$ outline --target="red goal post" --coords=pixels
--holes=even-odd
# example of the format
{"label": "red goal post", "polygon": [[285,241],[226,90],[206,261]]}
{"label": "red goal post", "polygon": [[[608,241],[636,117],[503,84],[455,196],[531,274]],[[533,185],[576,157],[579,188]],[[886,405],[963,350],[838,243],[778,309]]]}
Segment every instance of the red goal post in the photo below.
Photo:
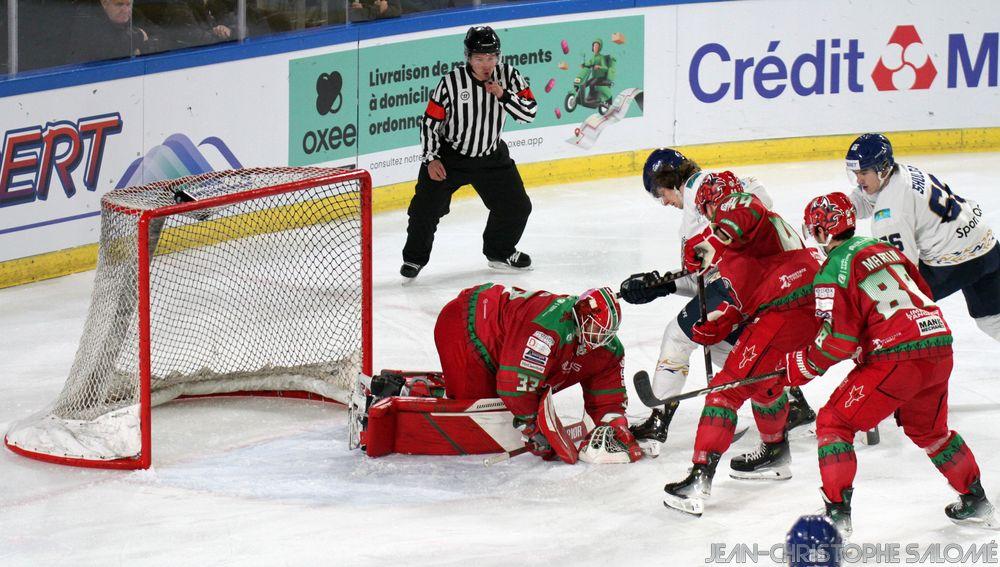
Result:
{"label": "red goal post", "polygon": [[50,408],[13,425],[4,441],[17,454],[59,464],[116,469],[148,468],[151,463],[151,407],[182,397],[226,395],[265,395],[347,402],[358,372],[371,373],[371,180],[367,171],[291,167],[246,169],[217,172],[112,191],[102,198],[101,238],[93,294],[80,345],[64,388]]}

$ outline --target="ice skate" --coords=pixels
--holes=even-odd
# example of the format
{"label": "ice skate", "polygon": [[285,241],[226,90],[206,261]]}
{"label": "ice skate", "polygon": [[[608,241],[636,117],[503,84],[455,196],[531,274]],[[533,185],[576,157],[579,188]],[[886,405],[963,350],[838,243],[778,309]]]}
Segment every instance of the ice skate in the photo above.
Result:
{"label": "ice skate", "polygon": [[816,414],[809,405],[798,386],[788,389],[789,411],[786,428],[790,431],[796,428],[809,424],[814,423],[816,419]]}
{"label": "ice skate", "polygon": [[730,462],[730,476],[735,479],[748,480],[786,480],[792,477],[790,466],[791,458],[787,438],[780,442],[774,443],[761,442],[754,451],[735,457]]}
{"label": "ice skate", "polygon": [[821,490],[825,504],[825,513],[837,527],[843,538],[849,537],[853,532],[851,517],[851,500],[853,493],[853,488],[847,488],[842,491],[842,502],[831,502],[827,497],[825,493]]}
{"label": "ice skate", "polygon": [[645,453],[652,457],[659,456],[662,444],[666,441],[668,434],[668,428],[679,403],[666,404],[663,409],[653,409],[649,417],[641,423],[630,426],[630,430]]}
{"label": "ice skate", "polygon": [[520,251],[516,251],[506,258],[487,258],[489,267],[499,270],[510,272],[518,272],[531,270],[532,262],[529,255]]}
{"label": "ice skate", "polygon": [[982,527],[993,529],[1000,529],[1000,523],[997,519],[994,507],[988,500],[978,478],[969,487],[969,494],[960,494],[960,500],[946,506],[945,513],[955,524]]}
{"label": "ice skate", "polygon": [[677,510],[700,517],[703,513],[705,500],[710,496],[712,480],[721,455],[714,453],[708,455],[708,464],[694,464],[687,477],[682,481],[665,485],[664,505]]}

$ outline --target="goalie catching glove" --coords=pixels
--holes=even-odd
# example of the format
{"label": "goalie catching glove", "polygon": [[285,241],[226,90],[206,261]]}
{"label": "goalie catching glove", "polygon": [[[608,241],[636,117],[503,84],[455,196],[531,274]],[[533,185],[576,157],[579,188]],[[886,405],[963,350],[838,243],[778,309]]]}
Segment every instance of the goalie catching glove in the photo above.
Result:
{"label": "goalie catching glove", "polygon": [[637,461],[642,457],[643,452],[633,435],[629,429],[627,419],[623,416],[615,414],[609,414],[602,419],[602,423],[591,432],[581,446],[579,456],[581,461],[596,464],[625,464]]}
{"label": "goalie catching glove", "polygon": [[660,283],[661,275],[656,271],[633,274],[621,283],[620,290],[620,296],[626,302],[632,304],[645,304],[657,298],[666,296],[676,292],[677,288],[676,283],[672,281]]}
{"label": "goalie catching glove", "polygon": [[727,302],[723,302],[706,316],[707,321],[694,324],[692,328],[692,340],[698,344],[707,345],[713,345],[722,341],[739,326],[743,318],[742,313],[734,306]]}

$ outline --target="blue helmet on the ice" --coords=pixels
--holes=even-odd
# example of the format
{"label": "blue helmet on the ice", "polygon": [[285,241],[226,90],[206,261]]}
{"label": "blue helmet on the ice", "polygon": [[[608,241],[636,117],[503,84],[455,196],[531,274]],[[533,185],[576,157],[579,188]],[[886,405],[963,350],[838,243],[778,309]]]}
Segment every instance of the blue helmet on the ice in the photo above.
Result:
{"label": "blue helmet on the ice", "polygon": [[798,519],[787,534],[785,551],[788,565],[792,567],[838,567],[840,563],[840,547],[843,542],[841,534],[830,519],[824,515],[805,515]]}
{"label": "blue helmet on the ice", "polygon": [[895,164],[891,143],[882,133],[867,133],[858,137],[851,145],[846,155],[846,161],[847,169],[851,171],[857,171],[865,169],[870,169],[877,172],[882,172],[892,168]]}
{"label": "blue helmet on the ice", "polygon": [[650,153],[643,168],[643,182],[645,190],[655,197],[659,197],[657,187],[665,187],[671,189],[677,189],[694,173],[700,170],[697,164],[676,150],[668,148],[659,148]]}

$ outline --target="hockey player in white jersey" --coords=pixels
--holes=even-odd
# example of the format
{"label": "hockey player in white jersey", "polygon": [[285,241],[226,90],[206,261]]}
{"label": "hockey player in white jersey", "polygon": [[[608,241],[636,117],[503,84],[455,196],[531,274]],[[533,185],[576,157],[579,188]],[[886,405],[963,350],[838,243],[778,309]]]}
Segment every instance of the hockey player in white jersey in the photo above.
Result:
{"label": "hockey player in white jersey", "polygon": [[961,290],[965,297],[969,313],[983,332],[1000,341],[1000,251],[994,233],[986,223],[981,206],[954,193],[947,184],[933,175],[913,166],[896,163],[889,140],[882,134],[868,133],[860,136],[852,143],[846,155],[846,161],[849,177],[856,186],[850,197],[860,218],[871,218],[872,236],[893,245],[918,267],[931,289],[935,301]]}
{"label": "hockey player in white jersey", "polygon": [[[660,285],[658,272],[647,272],[632,275],[621,284],[620,292],[623,300],[632,304],[642,304],[673,293],[692,298],[678,315],[668,323],[662,338],[659,356],[651,384],[653,392],[659,399],[681,393],[689,368],[690,355],[700,346],[691,339],[691,328],[700,318],[696,279],[693,275]],[[650,154],[643,168],[643,187],[663,205],[681,209],[683,216],[679,232],[682,255],[686,241],[702,232],[709,223],[695,205],[695,196],[700,185],[714,173],[702,171],[695,162],[674,149],[660,148]],[[665,441],[669,425],[677,404],[654,409],[646,421],[631,428],[635,437],[655,454],[657,444]],[[789,428],[815,421],[815,415],[797,387],[789,391]],[[705,275],[706,308],[710,312],[724,301],[734,302],[715,269]],[[753,177],[738,179],[745,192],[754,194],[769,207],[773,204],[763,185]],[[712,347],[713,365],[722,365],[739,333],[738,328],[728,339]]]}

